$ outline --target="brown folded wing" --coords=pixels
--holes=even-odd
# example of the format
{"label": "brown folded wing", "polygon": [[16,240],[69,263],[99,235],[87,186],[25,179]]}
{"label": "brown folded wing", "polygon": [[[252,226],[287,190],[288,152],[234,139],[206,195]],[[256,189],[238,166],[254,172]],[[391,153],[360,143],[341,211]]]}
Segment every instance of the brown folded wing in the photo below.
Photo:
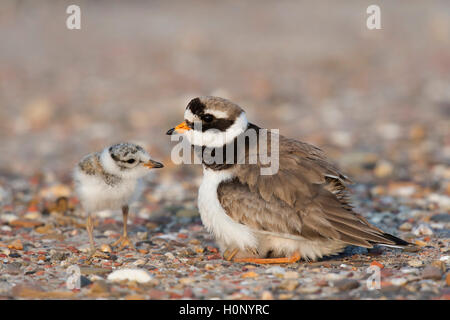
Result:
{"label": "brown folded wing", "polygon": [[[380,243],[390,245],[398,244],[397,238],[386,234],[379,229],[371,225],[361,216],[353,211],[349,203],[345,185],[349,180],[325,159],[321,150],[311,145],[279,136],[279,171],[272,175],[261,175],[260,169],[264,166],[260,163],[252,165],[244,164],[236,165],[236,176],[234,180],[222,183],[218,189],[219,200],[228,215],[235,220],[257,230],[280,234],[287,234],[312,240],[321,239],[329,239],[340,240],[349,244],[370,247],[375,243]],[[253,152],[258,152],[256,148],[248,150],[247,157]],[[270,155],[276,155],[274,150]]]}

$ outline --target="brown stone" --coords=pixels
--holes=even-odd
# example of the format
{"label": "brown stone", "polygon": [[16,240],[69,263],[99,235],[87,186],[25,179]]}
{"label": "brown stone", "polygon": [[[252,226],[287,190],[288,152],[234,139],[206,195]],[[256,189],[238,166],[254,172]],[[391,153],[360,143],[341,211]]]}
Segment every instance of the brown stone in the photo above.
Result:
{"label": "brown stone", "polygon": [[23,250],[23,245],[20,239],[16,239],[18,240],[15,240],[8,245],[8,248],[11,249],[19,250]]}
{"label": "brown stone", "polygon": [[53,231],[53,227],[50,225],[44,225],[46,226],[41,226],[36,228],[35,231],[38,233],[43,234],[47,234],[52,232]]}
{"label": "brown stone", "polygon": [[43,225],[44,223],[40,221],[25,219],[18,219],[11,221],[9,224],[12,226],[22,228],[33,228],[38,227]]}
{"label": "brown stone", "polygon": [[13,288],[13,296],[18,297],[32,299],[34,298],[39,299],[68,299],[74,297],[77,293],[70,291],[43,291],[39,289],[33,287],[29,287],[20,285],[18,285]]}
{"label": "brown stone", "polygon": [[441,269],[438,268],[430,265],[425,268],[422,273],[422,277],[423,279],[427,279],[440,280],[442,277],[442,273]]}
{"label": "brown stone", "polygon": [[359,287],[359,283],[357,280],[351,279],[345,279],[341,280],[334,282],[334,287],[338,288],[341,291],[345,291],[354,289]]}

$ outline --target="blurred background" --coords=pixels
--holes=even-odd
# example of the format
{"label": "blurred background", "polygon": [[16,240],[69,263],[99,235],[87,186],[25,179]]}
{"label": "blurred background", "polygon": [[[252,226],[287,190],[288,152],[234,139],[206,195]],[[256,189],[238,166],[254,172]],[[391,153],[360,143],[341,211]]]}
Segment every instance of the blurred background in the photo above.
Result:
{"label": "blurred background", "polygon": [[[15,180],[45,178],[49,184],[55,181],[71,182],[71,170],[82,156],[113,143],[130,140],[144,144],[156,160],[162,160],[167,167],[156,175],[174,187],[179,181],[189,185],[198,184],[201,167],[192,165],[174,166],[170,161],[171,143],[165,132],[183,119],[184,108],[190,99],[202,95],[215,95],[230,99],[246,109],[249,120],[265,128],[279,128],[281,134],[311,143],[324,149],[330,158],[357,182],[371,184],[409,181],[442,195],[450,195],[450,1],[293,1],[202,1],[35,1],[1,0],[0,9],[0,181],[4,193]],[[376,2],[381,8],[381,30],[367,30],[367,7]],[[68,30],[66,9],[71,3],[81,6],[81,30]]]}

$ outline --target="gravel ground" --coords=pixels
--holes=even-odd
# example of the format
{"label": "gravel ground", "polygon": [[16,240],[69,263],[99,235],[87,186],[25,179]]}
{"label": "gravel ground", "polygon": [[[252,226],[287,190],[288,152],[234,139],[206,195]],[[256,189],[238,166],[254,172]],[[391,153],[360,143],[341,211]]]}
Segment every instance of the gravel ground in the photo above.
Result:
{"label": "gravel ground", "polygon": [[[370,31],[365,28],[367,1],[328,2],[254,1],[238,4],[226,1],[121,2],[109,1],[81,1],[83,30],[69,31],[65,27],[67,1],[2,1],[0,13],[0,230],[0,298],[109,299],[450,299],[450,4],[446,1],[381,2],[383,30]],[[382,229],[417,244],[419,250],[411,252],[385,248],[364,249],[350,246],[344,253],[315,262],[263,266],[222,261],[212,237],[203,229],[195,202],[202,169],[192,165],[177,166],[170,162],[171,144],[164,132],[181,121],[184,107],[191,98],[210,93],[228,98],[245,107],[252,122],[268,128],[280,128],[281,134],[320,146],[355,182],[351,187],[356,210]],[[74,194],[70,171],[82,156],[110,144],[127,140],[141,143],[166,167],[146,178],[142,197],[132,205],[129,232],[138,250],[113,251],[108,245],[121,234],[121,212],[106,211],[96,214],[95,241],[110,258],[88,260],[85,216]],[[147,272],[133,281],[114,281],[110,273],[123,268],[139,269]],[[70,266],[78,266],[81,276],[81,289],[67,288]],[[380,288],[372,290],[367,286],[372,269],[380,268]]]}

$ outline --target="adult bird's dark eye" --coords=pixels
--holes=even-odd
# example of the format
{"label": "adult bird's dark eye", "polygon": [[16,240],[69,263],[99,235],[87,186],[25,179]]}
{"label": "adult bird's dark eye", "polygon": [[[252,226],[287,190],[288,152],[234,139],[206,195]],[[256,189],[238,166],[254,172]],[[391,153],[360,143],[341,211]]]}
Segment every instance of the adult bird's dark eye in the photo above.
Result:
{"label": "adult bird's dark eye", "polygon": [[126,161],[128,162],[126,163],[132,164],[136,161],[134,159],[130,159]]}
{"label": "adult bird's dark eye", "polygon": [[213,116],[208,114],[204,116],[203,119],[205,122],[209,122],[213,121]]}

